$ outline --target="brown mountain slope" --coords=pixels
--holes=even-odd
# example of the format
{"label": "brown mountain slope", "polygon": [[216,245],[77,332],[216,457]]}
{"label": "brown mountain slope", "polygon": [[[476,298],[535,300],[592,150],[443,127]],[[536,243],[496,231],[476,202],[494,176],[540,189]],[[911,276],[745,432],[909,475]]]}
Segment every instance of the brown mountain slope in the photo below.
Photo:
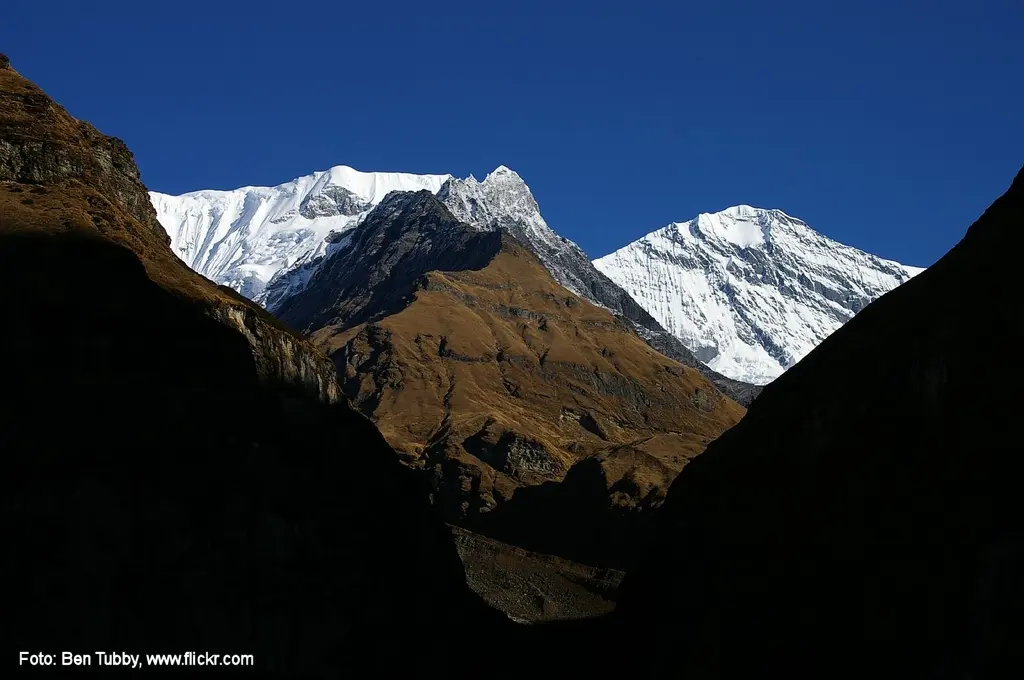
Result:
{"label": "brown mountain slope", "polygon": [[[5,470],[0,482],[0,532],[5,536],[0,571],[4,615],[17,626],[4,640],[7,659],[19,651],[116,650],[136,654],[207,650],[217,653],[255,654],[256,674],[284,677],[327,677],[408,672],[419,665],[472,666],[474,644],[461,651],[434,643],[432,630],[469,640],[505,622],[469,592],[450,534],[432,511],[421,479],[400,465],[373,425],[340,397],[333,366],[307,343],[278,328],[258,309],[192,273],[169,250],[125,145],[74,119],[0,59],[0,267],[6,277],[0,293],[4,317],[0,348],[5,363],[0,414]],[[394,654],[394,641],[401,636],[406,654]],[[410,640],[409,630],[428,631]]]}
{"label": "brown mountain slope", "polygon": [[[4,234],[67,234],[99,236],[130,249],[145,267],[147,276],[167,291],[183,299],[203,303],[203,309],[236,328],[268,326],[295,335],[265,311],[225,287],[215,285],[186,266],[170,251],[168,236],[159,223],[130,151],[121,140],[101,134],[88,122],[76,120],[33,83],[24,78],[9,66],[0,69],[0,180],[5,183],[0,196],[0,227]],[[318,383],[321,390],[330,389],[327,375],[319,376],[304,358],[309,348],[297,353],[305,375],[285,375],[296,368],[275,364],[272,356],[261,357],[261,369],[294,382]],[[324,395],[331,400],[339,398],[340,394]]]}
{"label": "brown mountain slope", "polygon": [[[491,244],[498,251],[475,269],[425,273],[391,314],[349,327],[343,311],[319,319],[343,319],[312,332],[313,341],[333,358],[343,377],[344,389],[407,462],[427,472],[450,519],[526,547],[592,561],[618,562],[631,530],[627,516],[660,506],[665,489],[680,469],[710,441],[739,420],[744,411],[697,372],[658,354],[606,311],[576,297],[558,285],[533,254],[508,236]],[[415,210],[435,220],[455,220],[429,193]],[[366,299],[362,292],[354,298],[340,295],[334,309],[348,310],[347,299]],[[477,237],[457,221],[449,227]],[[559,487],[567,477],[583,486]],[[370,258],[356,250],[352,255],[365,263]],[[327,282],[321,284],[332,291],[344,287]],[[376,229],[371,216],[364,229]]]}

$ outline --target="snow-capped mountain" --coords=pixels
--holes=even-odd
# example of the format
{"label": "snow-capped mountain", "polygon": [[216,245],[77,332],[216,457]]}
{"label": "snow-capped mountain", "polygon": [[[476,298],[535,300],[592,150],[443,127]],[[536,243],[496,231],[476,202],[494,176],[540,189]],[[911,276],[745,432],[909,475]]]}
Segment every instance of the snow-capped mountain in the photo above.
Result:
{"label": "snow-capped mountain", "polygon": [[197,272],[250,298],[258,299],[274,276],[283,270],[289,270],[323,254],[339,237],[331,235],[346,232],[361,222],[368,212],[392,191],[415,191],[425,189],[435,193],[450,176],[379,172],[360,172],[346,166],[337,166],[273,187],[245,187],[228,191],[206,190],[175,196],[152,192],[150,196],[160,222],[170,236],[172,250]]}
{"label": "snow-capped mountain", "polygon": [[643,339],[660,352],[700,371],[724,392],[744,405],[750,402],[760,388],[729,379],[705,366],[680,340],[666,330],[621,287],[596,268],[579,246],[548,227],[528,186],[517,173],[501,165],[479,182],[473,176],[460,180],[449,175],[413,175],[397,173],[363,173],[342,165],[274,187],[247,187],[231,191],[199,191],[179,196],[151,193],[160,221],[171,237],[173,250],[192,268],[258,302],[274,314],[280,313],[284,305],[303,293],[314,274],[326,262],[350,246],[354,229],[390,191],[430,190],[457,219],[481,231],[505,231],[535,252],[556,281],[578,295],[606,308],[629,323]]}
{"label": "snow-capped mountain", "polygon": [[766,384],[795,363],[873,300],[924,270],[874,256],[821,235],[803,222],[780,211],[740,205],[714,214],[702,214],[687,223],[673,223],[593,262],[598,269],[622,287],[664,327],[695,353],[697,358],[721,374],[747,383]]}
{"label": "snow-capped mountain", "polygon": [[[534,250],[559,282],[578,294],[587,288],[581,282],[566,277],[566,267],[558,265],[558,261],[566,252],[592,270],[588,257],[574,243],[556,234],[544,221],[532,193],[519,175],[505,166],[499,166],[481,182],[471,176],[463,180],[444,175],[442,184],[420,187],[431,190],[457,219],[481,231],[506,231]],[[283,301],[304,291],[311,275],[324,260],[324,256],[348,245],[348,240],[340,234],[341,230],[335,229],[336,234],[317,247],[308,249],[298,256],[272,280],[265,290],[255,296],[255,300],[276,314]],[[357,217],[360,222],[367,216],[363,212]]]}

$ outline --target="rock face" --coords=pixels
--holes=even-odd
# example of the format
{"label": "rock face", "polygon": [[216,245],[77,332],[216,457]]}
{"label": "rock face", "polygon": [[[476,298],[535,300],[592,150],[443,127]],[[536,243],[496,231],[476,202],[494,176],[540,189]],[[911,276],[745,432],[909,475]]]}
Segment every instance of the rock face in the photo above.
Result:
{"label": "rock face", "polygon": [[121,650],[135,654],[203,650],[254,655],[258,673],[289,677],[332,677],[409,671],[421,665],[472,666],[472,643],[467,651],[406,639],[406,654],[394,654],[394,642],[412,630],[441,629],[469,640],[505,621],[469,592],[450,533],[432,512],[422,480],[401,465],[373,425],[341,397],[332,363],[253,304],[193,273],[172,254],[127,148],[72,117],[9,67],[0,70],[0,260],[7,282],[0,290],[5,319],[0,345],[5,362],[3,425],[6,473],[0,491],[0,527],[6,544],[0,562],[5,616],[19,625],[3,642],[10,659],[17,650]]}
{"label": "rock face", "polygon": [[330,324],[347,327],[375,318],[380,318],[405,306],[414,284],[421,276],[434,269],[477,268],[484,266],[493,256],[500,244],[499,233],[483,233],[462,227],[428,190],[414,193],[392,192],[373,213],[371,223],[348,233],[345,248],[322,263],[302,294],[286,298],[276,309],[277,315],[285,322],[310,332]]}
{"label": "rock face", "polygon": [[693,351],[694,359],[733,379],[763,385],[780,375],[877,297],[903,283],[921,271],[836,242],[814,231],[807,224],[778,210],[736,206],[717,213],[701,215],[686,223],[675,223],[651,233],[613,253],[594,261],[594,265],[621,287],[668,332]]}
{"label": "rock face", "polygon": [[435,498],[448,520],[530,549],[593,563],[619,565],[641,533],[642,519],[662,503],[664,488],[693,455],[740,418],[744,411],[697,372],[654,352],[621,320],[560,287],[531,251],[501,230],[479,230],[460,221],[429,191],[389,195],[349,237],[349,245],[321,263],[301,294],[285,301],[279,309],[283,321],[305,331],[335,362],[347,395],[378,427],[405,462],[422,471],[435,487]]}
{"label": "rock face", "polygon": [[1024,247],[1024,172],[969,230],[961,242],[931,268],[870,305],[762,392],[743,421],[716,441],[675,480],[660,517],[662,521],[649,554],[624,580],[618,617],[649,649],[645,677],[668,673],[696,677],[758,677],[775,668],[797,677],[1013,677],[1020,674],[1024,628],[1024,515],[1020,487],[1024,450],[1018,428],[1020,400],[1013,391],[1024,377],[1020,361],[1003,361],[997,374],[977,357],[1015,357],[1024,338],[1024,305],[1015,291],[1015,273],[990,263]]}

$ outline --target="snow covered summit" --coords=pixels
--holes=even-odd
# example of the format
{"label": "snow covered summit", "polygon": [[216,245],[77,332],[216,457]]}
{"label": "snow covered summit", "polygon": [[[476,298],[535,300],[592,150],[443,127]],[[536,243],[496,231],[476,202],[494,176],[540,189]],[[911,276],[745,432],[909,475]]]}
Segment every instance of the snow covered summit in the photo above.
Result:
{"label": "snow covered summit", "polygon": [[436,193],[450,175],[424,175],[384,172],[361,172],[346,166],[337,166],[272,187],[245,187],[229,191],[203,190],[176,196],[149,192],[161,224],[170,236],[172,250],[193,269],[218,283],[232,288],[249,298],[257,298],[277,273],[294,265],[312,252],[322,248],[329,234],[344,232],[357,225],[373,207],[392,191],[413,191],[426,189]]}
{"label": "snow covered summit", "polygon": [[736,380],[765,385],[799,360],[867,304],[922,271],[839,243],[783,212],[740,205],[715,213],[701,214],[688,222],[671,224],[593,262],[597,268],[622,287],[661,324],[714,370]]}
{"label": "snow covered summit", "polygon": [[481,230],[500,230],[510,234],[527,246],[536,254],[559,283],[578,295],[589,298],[588,286],[580,276],[579,268],[592,269],[589,259],[575,243],[559,235],[548,226],[530,189],[519,174],[501,164],[481,182],[471,176],[465,179],[449,179],[438,192],[438,199],[460,220]]}

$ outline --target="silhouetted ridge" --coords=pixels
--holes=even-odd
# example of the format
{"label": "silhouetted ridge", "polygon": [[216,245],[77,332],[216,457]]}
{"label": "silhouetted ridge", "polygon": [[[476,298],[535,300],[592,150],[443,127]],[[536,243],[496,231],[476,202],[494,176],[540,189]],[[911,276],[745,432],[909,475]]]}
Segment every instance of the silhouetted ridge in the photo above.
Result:
{"label": "silhouetted ridge", "polygon": [[[0,528],[5,540],[0,566],[4,614],[15,626],[3,643],[11,664],[17,651],[167,653],[191,650],[254,655],[257,676],[336,677],[407,674],[427,666],[459,671],[474,664],[477,634],[500,634],[506,622],[470,592],[449,532],[430,505],[424,481],[400,465],[378,431],[341,396],[332,363],[252,304],[196,275],[171,253],[127,148],[69,115],[11,68],[0,69],[0,266],[5,276],[0,352],[6,361],[0,417],[6,472],[0,485]],[[408,644],[415,652],[394,654],[394,641],[415,632],[438,629],[468,642],[465,651],[428,642]]]}
{"label": "silhouetted ridge", "polygon": [[[1024,378],[1017,356],[1024,332],[1024,308],[1011,270],[991,263],[1021,248],[1024,217],[1024,177],[1019,173],[1010,189],[986,211],[957,246],[931,268],[870,305],[762,392],[742,422],[717,440],[675,480],[662,511],[658,538],[646,559],[626,576],[618,613],[653,650],[650,672],[753,678],[773,667],[801,677],[886,675],[896,677],[993,677],[1004,668],[1021,669],[1024,556],[1021,498],[1022,447],[1016,426],[1020,404],[1012,391]],[[981,357],[1008,357],[994,372]]]}

